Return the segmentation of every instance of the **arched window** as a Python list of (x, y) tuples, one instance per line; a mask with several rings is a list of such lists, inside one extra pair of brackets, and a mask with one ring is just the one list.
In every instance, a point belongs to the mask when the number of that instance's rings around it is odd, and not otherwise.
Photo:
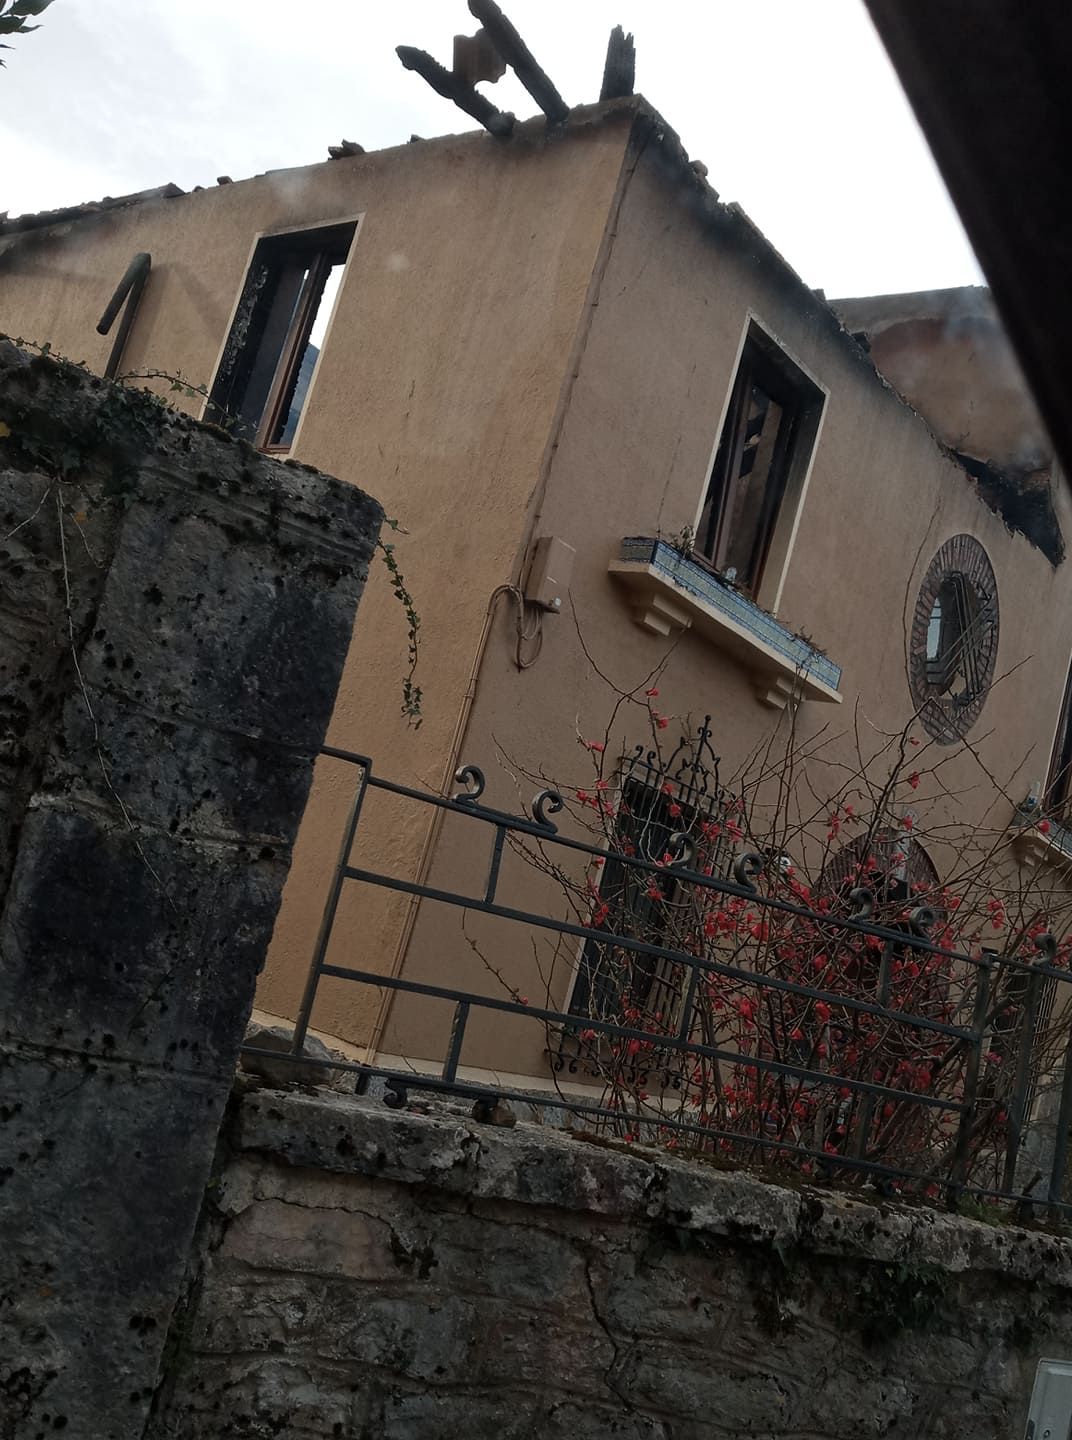
[(908, 831), (884, 827), (870, 834), (861, 835), (841, 848), (825, 867), (819, 889), (822, 894), (847, 896), (854, 888), (865, 887), (872, 890), (878, 904), (926, 903), (937, 910), (942, 883), (938, 871), (923, 845)]

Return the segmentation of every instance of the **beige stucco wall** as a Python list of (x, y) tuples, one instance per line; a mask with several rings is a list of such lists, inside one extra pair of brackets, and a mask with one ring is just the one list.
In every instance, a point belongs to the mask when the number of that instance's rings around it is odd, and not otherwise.
[[(0, 330), (51, 343), (55, 350), (102, 370), (112, 341), (95, 335), (94, 325), (134, 251), (151, 251), (153, 272), (122, 368), (158, 368), (210, 384), (257, 234), (360, 216), (360, 228), (293, 456), (362, 486), (406, 527), (396, 552), (422, 618), (420, 674), (426, 718), (418, 731), (408, 730), (399, 712), (407, 627), (382, 566), (374, 564), (328, 741), (373, 756), (378, 773), (434, 789), (440, 786), (493, 588), (513, 578), (527, 500), (536, 488), (575, 333), (618, 176), (629, 122), (613, 117), (573, 124), (567, 141), (546, 141), (542, 124), (523, 129), (504, 145), (479, 132), (264, 177), (84, 220), (0, 243)], [(324, 760), (311, 797), (257, 1003), (273, 1013), (293, 1014), (301, 992), (355, 776), (347, 766)], [(407, 902), (398, 896), (350, 890), (340, 912), (332, 958), (375, 968), (390, 966)], [(362, 831), (365, 857), (396, 874), (413, 875), (424, 842), (429, 812), (374, 796)], [(325, 985), (316, 1024), (337, 1034), (361, 1039), (367, 1030), (370, 994), (336, 982)]]
[[(829, 394), (790, 562), (774, 590), (780, 619), (813, 637), (843, 668), (842, 707), (805, 703), (793, 721), (796, 742), (825, 738), (834, 764), (910, 717), (904, 634), (923, 572), (946, 537), (968, 530), (986, 546), (997, 576), (1002, 619), (997, 674), (1020, 667), (993, 691), (972, 734), (982, 763), (1019, 797), (1045, 772), (1069, 657), (1070, 579), (977, 500), (973, 485), (812, 295), (740, 214), (723, 209), (656, 138), (626, 154), (626, 120), (605, 118), (551, 146), (531, 131), (503, 146), (480, 134), (415, 145), (141, 206), (0, 245), (0, 326), (102, 368), (111, 344), (92, 328), (133, 251), (151, 250), (155, 269), (124, 363), (210, 382), (257, 234), (354, 216), (362, 223), (294, 455), (362, 485), (408, 528), (397, 551), (421, 614), (425, 724), (408, 732), (398, 712), (406, 626), (382, 570), (370, 581), (329, 739), (373, 757), (378, 774), (434, 790), (442, 786), (492, 590), (522, 573), (531, 536), (554, 533), (577, 549), (568, 606), (543, 622), (544, 649), (532, 669), (516, 671), (512, 608), (499, 601), (458, 757), (486, 767), (490, 802), (518, 812), (544, 777), (567, 786), (591, 783), (590, 763), (576, 740), (603, 734), (619, 690), (642, 689), (656, 670), (669, 745), (709, 712), (726, 777), (759, 747), (788, 742), (790, 717), (759, 704), (751, 678), (712, 643), (690, 631), (672, 645), (639, 628), (607, 568), (626, 534), (676, 534), (695, 520), (745, 324), (752, 313)], [(551, 943), (503, 921), (461, 915), (425, 900), (417, 913), (405, 974), (437, 983), (564, 1001), (578, 950), (567, 940), (551, 966)], [(321, 761), (257, 1003), (270, 1014), (295, 1013), (355, 777), (347, 765)], [(379, 971), (392, 966), (411, 905), (404, 897), (347, 886), (329, 958)], [(371, 793), (354, 858), (403, 878), (415, 874), (431, 820), (427, 808)], [(463, 1062), (512, 1074), (544, 1073), (543, 1035), (532, 1022), (476, 1016)], [(429, 877), (434, 884), (480, 894), (491, 829), (453, 816), (443, 826)], [(380, 1048), (418, 1058), (441, 1055), (451, 1017), (446, 1003), (401, 1000), (392, 1007)], [(367, 1039), (379, 1013), (379, 994), (330, 979), (321, 986), (314, 1027), (356, 1043)], [(500, 891), (507, 902), (539, 911), (562, 903), (556, 890), (508, 855)], [(630, 702), (619, 710), (607, 751), (649, 739), (646, 708)], [(965, 753), (948, 769), (950, 788), (990, 798), (979, 763)], [(1063, 487), (1055, 497), (1063, 529), (1072, 528), (1072, 505)], [(808, 775), (820, 793), (833, 775), (813, 760)]]
[[(907, 682), (906, 631), (924, 572), (936, 550), (951, 535), (968, 531), (981, 539), (996, 572), (1002, 620), (996, 675), (1021, 667), (995, 686), (971, 735), (980, 759), (960, 752), (943, 773), (951, 790), (965, 792), (955, 806), (934, 802), (930, 819), (938, 825), (953, 812), (1001, 829), (1013, 810), (981, 815), (994, 796), (984, 766), (1019, 800), (1046, 768), (1069, 659), (1072, 570), (1057, 569), (978, 500), (971, 479), (943, 453), (925, 424), (884, 383), (826, 306), (798, 281), (743, 216), (714, 206), (651, 146), (628, 187), (547, 487), (531, 520), (536, 533), (558, 535), (577, 549), (568, 614), (546, 620), (539, 663), (519, 676), (511, 663), (511, 622), (500, 618), (482, 673), (463, 756), (488, 767), (490, 801), (517, 811), (537, 786), (521, 767), (570, 787), (591, 784), (591, 769), (576, 737), (602, 736), (619, 690), (633, 690), (661, 666), (659, 708), (674, 717), (664, 736), (670, 745), (709, 712), (725, 775), (732, 775), (757, 747), (785, 748), (791, 730), (788, 716), (760, 705), (749, 677), (710, 641), (688, 631), (674, 645), (639, 628), (607, 568), (624, 535), (675, 534), (695, 521), (744, 325), (751, 312), (829, 393), (822, 429), (778, 608), (780, 619), (814, 638), (843, 669), (841, 707), (807, 702), (795, 717), (795, 743), (826, 739), (830, 764), (855, 763), (857, 730), (867, 751), (908, 721), (914, 709)], [(504, 922), (469, 916), (467, 934), (521, 994), (564, 1002), (579, 946), (568, 941), (551, 973), (551, 944)], [(470, 948), (457, 917), (425, 901), (407, 961), (407, 973), (431, 980), (448, 965), (458, 985), (502, 994), (502, 986)], [(539, 1025), (494, 1017), (473, 1020), (469, 1062), (511, 1073), (541, 1073), (544, 1038)], [(446, 1005), (399, 999), (383, 1043), (391, 1053), (440, 1054), (450, 1019)], [(560, 891), (519, 862), (503, 873), (512, 904), (563, 907)], [(462, 887), (478, 882), (479, 863), (455, 842), (437, 856), (432, 883)], [(608, 753), (650, 738), (644, 707), (628, 703), (612, 727)], [(812, 760), (808, 777), (820, 795), (844, 774)], [(1056, 499), (1063, 528), (1072, 526), (1072, 506), (1063, 488)]]

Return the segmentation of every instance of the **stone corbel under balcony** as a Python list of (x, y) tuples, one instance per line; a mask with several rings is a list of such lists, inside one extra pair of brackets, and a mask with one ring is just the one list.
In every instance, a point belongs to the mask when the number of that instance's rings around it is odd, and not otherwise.
[(776, 619), (694, 560), (663, 541), (647, 537), (633, 537), (622, 541), (620, 557), (610, 563), (609, 572), (628, 592), (635, 622), (654, 634), (669, 636), (689, 628), (702, 634), (735, 659), (752, 678), (759, 701), (775, 709), (787, 709), (805, 699), (840, 704), (840, 666), (779, 624)]
[(1032, 871), (1044, 867), (1072, 868), (1072, 832), (1059, 824), (1047, 820), (1042, 822), (1049, 827), (1045, 832), (1036, 824), (1025, 824), (1013, 831), (1009, 843), (1018, 864), (1023, 870)]

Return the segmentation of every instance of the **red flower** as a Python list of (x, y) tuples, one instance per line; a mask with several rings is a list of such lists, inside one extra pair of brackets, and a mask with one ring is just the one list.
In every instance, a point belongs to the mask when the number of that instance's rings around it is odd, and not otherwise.
[(908, 783), (912, 789), (917, 789), (921, 780), (918, 772), (912, 772), (908, 777)]
[(830, 1006), (825, 1002), (820, 1000), (815, 1003), (814, 1009), (817, 1016), (821, 1022), (825, 1023), (830, 1019), (831, 1013)]
[(653, 699), (659, 695), (659, 690), (655, 686), (645, 691), (646, 696)]
[(668, 727), (669, 721), (668, 717), (660, 715), (654, 717), (656, 725), (660, 729), (664, 729)]
[(1045, 834), (1043, 835), (1050, 833), (1051, 825), (1049, 821), (1044, 819), (1039, 822), (1037, 827), (1040, 833)]
[(599, 741), (587, 740), (582, 742), (589, 751), (600, 754), (604, 753), (605, 749), (605, 744)]
[(902, 820), (903, 827), (907, 830), (912, 830), (914, 824), (914, 820), (912, 814), (906, 814)]

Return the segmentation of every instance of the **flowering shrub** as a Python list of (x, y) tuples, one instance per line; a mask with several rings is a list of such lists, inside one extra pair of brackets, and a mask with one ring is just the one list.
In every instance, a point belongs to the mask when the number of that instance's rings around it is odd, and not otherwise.
[[(551, 1038), (551, 1051), (597, 1086), (612, 1129), (625, 1139), (659, 1140), (672, 1148), (792, 1163), (808, 1174), (824, 1168), (858, 1181), (888, 1172), (894, 1183), (933, 1197), (948, 1183), (1003, 1190), (1016, 1181), (1020, 1131), (1063, 1058), (1068, 1026), (1055, 972), (1067, 968), (1069, 944), (1047, 940), (1068, 930), (1072, 902), (1063, 886), (1024, 878), (1008, 860), (1004, 827), (991, 833), (949, 820), (950, 798), (918, 739), (907, 731), (849, 775), (840, 792), (805, 809), (782, 767), (721, 785), (706, 726), (669, 757), (658, 747), (669, 717), (655, 709), (656, 689), (645, 694), (653, 749), (614, 756), (607, 737), (580, 741), (590, 778), (563, 791), (576, 824), (600, 850), (581, 877), (549, 866), (538, 846), (520, 847), (561, 885), (574, 919), (591, 930), (568, 1005), (576, 1022)], [(928, 854), (928, 840), (942, 853), (944, 881)]]

